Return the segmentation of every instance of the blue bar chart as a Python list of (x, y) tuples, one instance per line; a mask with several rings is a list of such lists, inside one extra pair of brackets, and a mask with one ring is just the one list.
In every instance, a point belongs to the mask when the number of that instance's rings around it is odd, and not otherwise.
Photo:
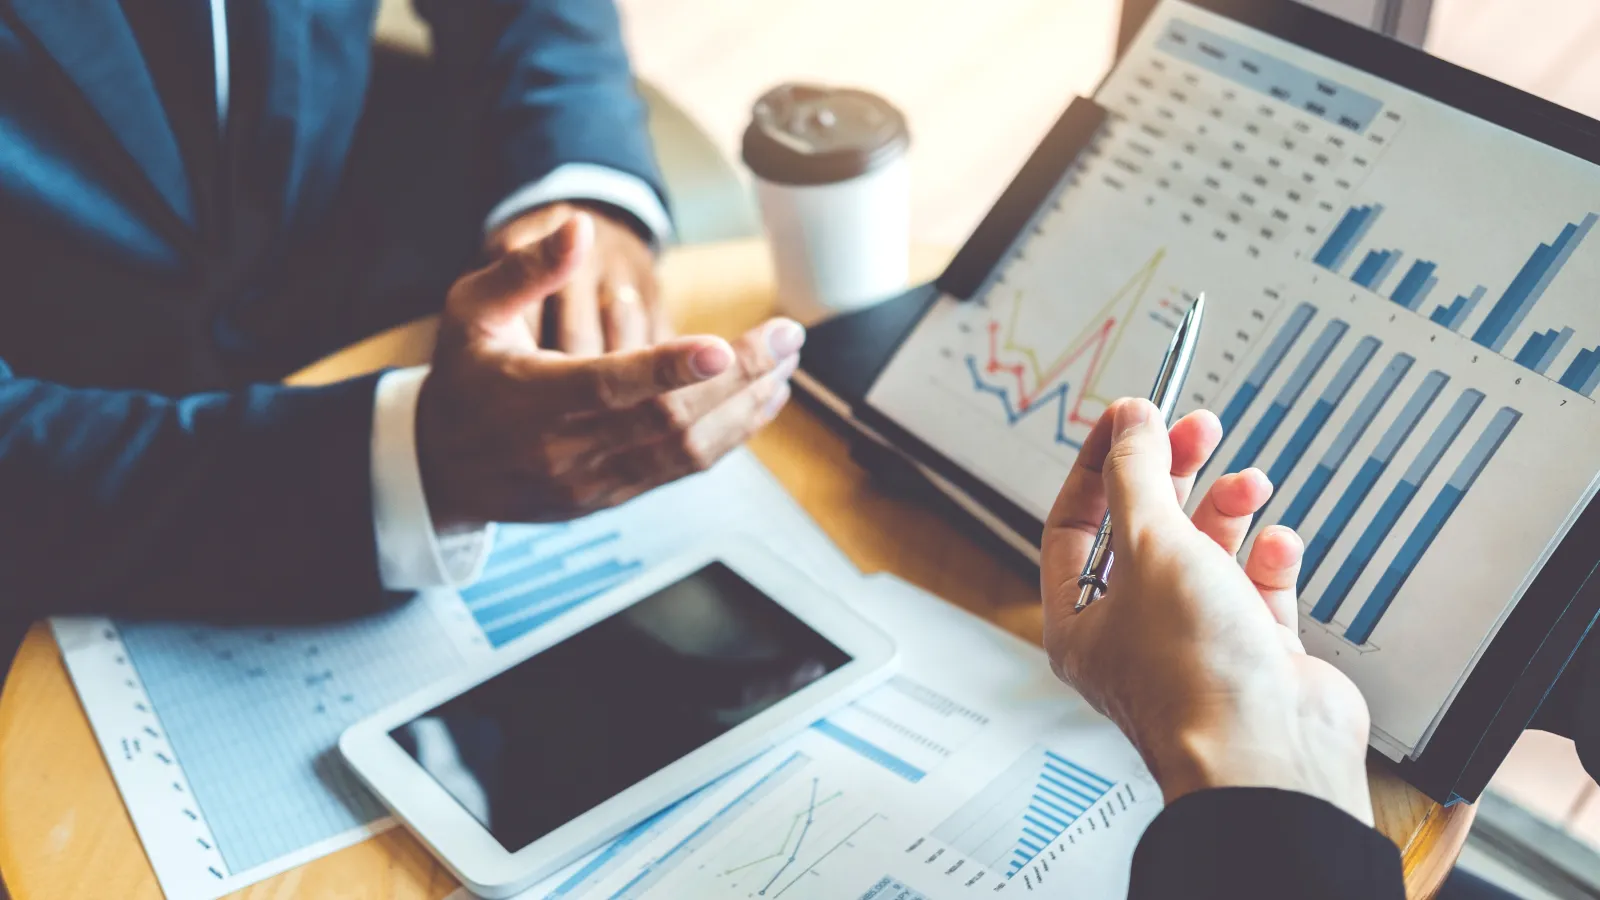
[(1397, 286), (1390, 297), (1394, 302), (1414, 312), (1418, 311), (1439, 281), (1435, 273), (1437, 266), (1433, 261), (1417, 260), (1412, 265)]
[(1351, 386), (1367, 367), (1381, 346), (1381, 341), (1372, 336), (1366, 336), (1358, 343), (1295, 430), (1266, 473), (1272, 485), (1280, 485), (1286, 482), (1312, 443), (1321, 432), (1336, 408), (1342, 403)]
[(1381, 203), (1365, 206), (1356, 206), (1349, 209), (1316, 254), (1314, 261), (1318, 266), (1336, 272), (1343, 268), (1351, 256), (1355, 247), (1365, 236), (1384, 209)]
[(933, 837), (996, 870), (1011, 876), (1020, 871), (1116, 787), (1114, 782), (1046, 747), (1034, 747), (937, 827)]
[(1521, 412), (1503, 406), (1494, 416), (1429, 507), (1416, 527), (1408, 537), (1345, 632), (1345, 637), (1356, 645), (1366, 643), (1393, 600), (1462, 500), (1521, 418)]
[[(1304, 555), (1298, 589), (1303, 592), (1334, 544), (1353, 519), (1375, 484), (1387, 469), (1396, 454), (1449, 381), (1449, 376), (1438, 370), (1432, 370), (1424, 377), (1398, 416), (1385, 431), (1373, 451), (1365, 461), (1308, 544)], [(1331, 620), (1339, 604), (1325, 595), (1312, 610), (1312, 617), (1325, 623)]]
[(1600, 386), (1600, 348), (1587, 348), (1580, 351), (1564, 372), (1559, 381), (1563, 386), (1591, 397), (1597, 386)]
[(1579, 223), (1566, 225), (1552, 244), (1540, 244), (1496, 303), (1485, 320), (1474, 333), (1472, 339), (1477, 343), (1496, 352), (1501, 352), (1512, 334), (1521, 324), (1600, 217), (1591, 213)]
[(630, 578), (642, 567), (640, 561), (623, 558), (617, 552), (619, 533), (611, 530), (592, 536), (576, 534), (566, 526), (509, 526), (501, 527), (483, 579), (460, 593), (493, 647), (500, 647)]
[(1258, 420), (1228, 466), (1227, 472), (1238, 472), (1255, 464), (1256, 458), (1271, 439), (1298, 401), (1306, 386), (1322, 367), (1349, 328), (1348, 323), (1334, 318), (1326, 324), (1266, 410)]
[[(1577, 222), (1567, 223), (1551, 243), (1542, 243), (1535, 248), (1471, 334), (1472, 341), (1545, 377), (1576, 335), (1569, 325), (1535, 330), (1512, 355), (1506, 347), (1600, 219), (1600, 214), (1590, 213)], [(1314, 264), (1331, 272), (1342, 273), (1360, 243), (1384, 209), (1382, 204), (1351, 206), (1314, 254)], [(1432, 260), (1414, 259), (1388, 296), (1393, 303), (1419, 314), (1440, 282), (1439, 266)], [(1387, 281), (1405, 255), (1401, 248), (1377, 247), (1368, 249), (1349, 273), (1350, 282), (1381, 296)], [(1436, 305), (1426, 316), (1431, 322), (1461, 334), (1490, 291), (1481, 284), (1447, 302)], [(1557, 383), (1589, 397), (1600, 383), (1593, 375), (1600, 367), (1596, 352), (1580, 352)]]
[(1469, 388), (1459, 396), (1360, 535), (1346, 558), (1322, 593), (1312, 617), (1328, 622), (1348, 597), (1355, 582), (1371, 563), (1373, 558), (1434, 468), (1459, 435), (1485, 397), (1481, 392)]
[[(1320, 498), (1335, 474), (1343, 464), (1355, 445), (1365, 434), (1398, 385), (1414, 364), (1414, 358), (1407, 354), (1399, 353), (1390, 361), (1336, 436), (1334, 440), (1295, 496), (1279, 523), (1298, 530), (1307, 514)], [(1274, 477), (1273, 484), (1281, 484), (1284, 480)], [(1290, 470), (1298, 460), (1297, 456), (1289, 465)]]
[(1398, 262), (1402, 254), (1397, 250), (1375, 250), (1368, 253), (1352, 275), (1351, 278), (1354, 283), (1375, 293), (1380, 291), (1382, 284)]
[(1479, 284), (1468, 294), (1457, 296), (1450, 304), (1437, 306), (1430, 316), (1430, 320), (1449, 329), (1458, 331), (1462, 323), (1471, 316), (1487, 292), (1487, 288)]
[(1316, 313), (1316, 307), (1307, 303), (1301, 303), (1293, 311), (1273, 338), (1262, 355), (1223, 410), (1220, 418), (1225, 434), (1229, 434), (1249, 409), (1266, 383), (1273, 376)]

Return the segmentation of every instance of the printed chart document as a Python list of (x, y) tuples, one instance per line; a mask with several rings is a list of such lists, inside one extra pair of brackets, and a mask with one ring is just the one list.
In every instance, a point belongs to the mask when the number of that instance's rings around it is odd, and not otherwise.
[[(903, 657), (899, 675), (867, 696), (661, 814), (521, 896), (517, 900), (768, 897), (789, 900), (942, 900), (1010, 894), (1106, 899), (1125, 897), (1133, 848), (1161, 807), (1160, 792), (1121, 733), (1053, 677), (1042, 650), (891, 576), (874, 576), (852, 595), (856, 607), (895, 637)], [(471, 900), (464, 888), (450, 900)]]
[(1376, 745), (1394, 759), (1420, 751), (1478, 656), (1594, 491), (1600, 456), (1549, 451), (1600, 444), (1600, 311), (1593, 288), (1600, 280), (1600, 183), (1591, 164), (1182, 1), (1162, 3), (1095, 98), (1111, 112), (1108, 127), (1064, 179), (973, 301), (939, 300), (885, 371), (868, 398), (872, 405), (1035, 516), (1043, 517), (1090, 426), (1113, 397), (1143, 395), (1191, 292), (1207, 292), (1207, 318), (1183, 405), (1216, 410), (1227, 434), (1194, 497), (1217, 475), (1259, 466), (1277, 487), (1256, 528), (1281, 523), (1296, 528), (1309, 544), (1301, 584), (1301, 634), (1309, 651), (1335, 663), (1362, 688), (1372, 708)]
[(748, 450), (738, 452), (709, 472), (644, 496), (621, 508), (561, 526), (501, 526), (485, 578), (464, 593), (434, 592), (384, 614), (336, 626), (309, 628), (228, 628), (86, 619), (57, 619), (52, 624), (74, 683), (162, 889), (170, 900), (209, 900), (361, 840), (391, 824), (384, 810), (337, 758), (336, 739), (347, 726), (556, 617), (650, 566), (718, 533), (738, 532), (774, 543), (813, 577), (839, 591), (860, 576)]

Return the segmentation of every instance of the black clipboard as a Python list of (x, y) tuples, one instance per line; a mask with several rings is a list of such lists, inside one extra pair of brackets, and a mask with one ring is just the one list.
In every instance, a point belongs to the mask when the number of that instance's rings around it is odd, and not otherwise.
[[(1102, 127), (1105, 111), (1081, 97), (1069, 106), (940, 277), (871, 309), (813, 327), (797, 382), (802, 397), (856, 437), (857, 458), (878, 475), (933, 499), (993, 546), (997, 523), (1019, 535), (1034, 535), (1032, 551), (1013, 539), (1000, 542), (1020, 566), (1036, 565), (1040, 522), (864, 402), (866, 395), (893, 354), (941, 293), (968, 300), (1032, 221), (1044, 199)], [(1479, 659), (1421, 755), (1396, 763), (1374, 753), (1408, 782), (1439, 802), (1476, 799), (1571, 661), (1600, 612), (1600, 501), (1595, 501), (1581, 515)], [(1195, 5), (1353, 67), (1600, 166), (1600, 122), (1308, 7), (1285, 0), (1187, 0)]]

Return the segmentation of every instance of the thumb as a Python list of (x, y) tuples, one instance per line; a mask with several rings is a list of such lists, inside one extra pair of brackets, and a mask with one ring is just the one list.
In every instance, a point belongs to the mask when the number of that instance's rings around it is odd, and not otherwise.
[(564, 221), (553, 231), (539, 240), (506, 252), (489, 265), (464, 277), (452, 292), (449, 303), (458, 315), (491, 328), (519, 318), (529, 307), (541, 302), (564, 287), (591, 250), (594, 242), (594, 222), (587, 213), (578, 212)]
[(1172, 452), (1169, 434), (1159, 410), (1146, 399), (1119, 400), (1113, 407), (1112, 441), (1102, 472), (1118, 544), (1123, 548), (1132, 549), (1140, 534), (1148, 528), (1173, 518), (1182, 519), (1183, 514), (1173, 490), (1171, 474)]

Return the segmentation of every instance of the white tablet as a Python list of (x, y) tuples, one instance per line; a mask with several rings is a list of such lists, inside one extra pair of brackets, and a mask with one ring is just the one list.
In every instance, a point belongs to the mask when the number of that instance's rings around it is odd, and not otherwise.
[(500, 651), (485, 663), (396, 704), (346, 730), (339, 747), (350, 766), (390, 809), (473, 891), (490, 899), (507, 896), (558, 870), (637, 823), (853, 699), (888, 675), (896, 657), (892, 640), (767, 549), (742, 541), (715, 544), (655, 569)]

